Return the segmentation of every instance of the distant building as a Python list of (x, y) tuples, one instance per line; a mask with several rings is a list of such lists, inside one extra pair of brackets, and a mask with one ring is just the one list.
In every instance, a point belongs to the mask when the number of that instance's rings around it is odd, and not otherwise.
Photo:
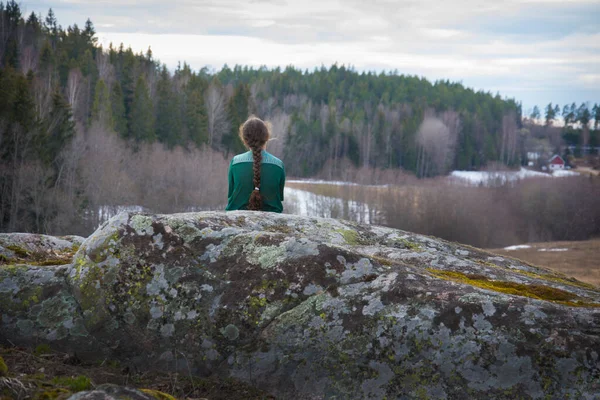
[(565, 162), (562, 157), (559, 156), (559, 155), (555, 155), (548, 161), (549, 165), (549, 169), (552, 171), (557, 170), (561, 170), (565, 168)]

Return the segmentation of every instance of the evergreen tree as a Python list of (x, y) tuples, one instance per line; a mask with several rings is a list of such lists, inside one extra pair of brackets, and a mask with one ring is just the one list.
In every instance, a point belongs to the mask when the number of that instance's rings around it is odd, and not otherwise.
[(237, 85), (231, 98), (228, 104), (228, 114), (231, 126), (230, 130), (227, 134), (223, 135), (223, 144), (227, 155), (230, 152), (239, 153), (244, 151), (244, 146), (239, 137), (239, 127), (245, 122), (249, 115), (250, 90), (248, 84), (241, 84)]
[(585, 128), (587, 128), (590, 120), (591, 118), (591, 114), (586, 104), (582, 103), (578, 109), (577, 112), (577, 122), (581, 123), (581, 125)]
[(111, 95), (108, 87), (103, 80), (98, 80), (95, 90), (95, 95), (92, 110), (92, 121), (96, 121), (109, 128), (114, 130), (115, 126), (112, 116)]
[(206, 86), (201, 78), (193, 76), (190, 82), (185, 89), (186, 98), (185, 107), (185, 123), (187, 131), (188, 139), (192, 141), (198, 147), (204, 144), (208, 143), (208, 121), (203, 94)]
[(600, 105), (596, 104), (595, 104), (592, 110), (593, 110), (594, 124), (594, 129), (597, 130), (600, 122)]
[(149, 94), (146, 82), (143, 76), (140, 76), (136, 83), (133, 101), (131, 107), (130, 130), (130, 137), (137, 142), (143, 141), (150, 142), (154, 141), (156, 137), (154, 129), (154, 115), (152, 103)]
[(574, 122), (575, 115), (574, 115), (569, 106), (570, 105), (566, 105), (563, 107), (562, 114), (565, 124), (565, 126), (569, 126), (570, 124)]
[[(9, 0), (6, 4), (3, 19), (0, 19), (3, 23), (2, 30), (3, 30), (2, 35), (5, 41), (4, 59), (3, 61), (5, 66), (10, 66), (16, 69), (19, 67), (19, 61), (20, 53), (18, 31), (19, 26), (22, 17), (19, 5), (13, 0)], [(4, 18), (7, 21), (3, 21)]]
[(182, 131), (181, 110), (178, 96), (173, 90), (172, 83), (168, 72), (164, 64), (157, 85), (157, 96), (158, 98), (156, 110), (156, 135), (157, 139), (171, 148), (182, 142)]
[(535, 120), (539, 120), (541, 116), (540, 110), (539, 109), (537, 105), (535, 106), (534, 106), (533, 110), (530, 116), (531, 119)]
[(545, 113), (545, 122), (546, 126), (548, 126), (552, 124), (556, 117), (556, 108), (552, 106), (552, 103), (550, 103), (546, 106)]
[(50, 8), (46, 17), (44, 26), (48, 34), (53, 37), (56, 37), (58, 33), (57, 21), (54, 13), (52, 9), (53, 8)]
[(89, 45), (93, 47), (97, 44), (98, 40), (95, 36), (96, 32), (94, 27), (89, 17), (86, 21), (85, 26), (83, 33), (83, 35), (88, 44)]
[(119, 82), (114, 82), (110, 95), (111, 115), (113, 123), (113, 127), (115, 131), (119, 133), (124, 138), (128, 137), (127, 121), (126, 116), (124, 100), (123, 94)]
[(48, 165), (54, 164), (63, 148), (73, 138), (75, 131), (75, 125), (72, 116), (71, 109), (69, 104), (59, 91), (53, 93), (51, 111), (42, 123), (41, 139), (38, 142), (39, 146), (38, 150), (40, 155), (40, 159)]

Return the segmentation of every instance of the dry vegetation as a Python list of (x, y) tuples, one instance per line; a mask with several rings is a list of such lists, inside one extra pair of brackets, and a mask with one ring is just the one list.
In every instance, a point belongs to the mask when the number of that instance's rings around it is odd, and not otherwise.
[(547, 267), (585, 282), (600, 286), (600, 239), (595, 239), (584, 241), (567, 241), (551, 242), (529, 243), (530, 248), (523, 248), (514, 250), (496, 249), (491, 250), (492, 252), (517, 258), (539, 266)]
[[(77, 135), (67, 148), (62, 151), (56, 166), (45, 167), (37, 161), (25, 160), (16, 165), (16, 171), (13, 175), (12, 186), (0, 187), (0, 194), (10, 202), (0, 201), (0, 231), (17, 232), (33, 231), (54, 234), (75, 234), (86, 236), (93, 232), (102, 221), (115, 214), (125, 206), (165, 213), (199, 210), (222, 209), (226, 202), (228, 161), (222, 154), (207, 147), (186, 149), (179, 147), (169, 150), (159, 143), (134, 145), (99, 125), (94, 125), (85, 133), (80, 128)], [(51, 187), (44, 183), (53, 175), (54, 167), (58, 169), (56, 181)], [(0, 168), (0, 177), (7, 169)]]
[(0, 399), (66, 399), (72, 393), (85, 390), (92, 390), (99, 385), (107, 383), (160, 392), (171, 396), (159, 397), (166, 400), (174, 398), (182, 399), (239, 400), (267, 400), (273, 397), (241, 382), (230, 379), (206, 378), (193, 377), (189, 374), (166, 371), (158, 372), (138, 372), (115, 361), (106, 360), (95, 365), (82, 363), (75, 355), (52, 351), (47, 345), (39, 345), (34, 351), (13, 347), (0, 347), (0, 362), (3, 358), (8, 368), (8, 373), (4, 374), (0, 372)]
[[(600, 196), (600, 179), (593, 177), (568, 177), (531, 179), (496, 187), (468, 187), (455, 185), (441, 179), (429, 180), (413, 180), (406, 178), (404, 184), (387, 186), (334, 185), (303, 183), (289, 183), (292, 187), (331, 197), (341, 198), (346, 202), (368, 203), (371, 222), (418, 233), (426, 234), (483, 248), (494, 248), (529, 242), (567, 240), (585, 240), (600, 234), (600, 208), (597, 203)], [(352, 219), (352, 215), (341, 215), (343, 217)]]

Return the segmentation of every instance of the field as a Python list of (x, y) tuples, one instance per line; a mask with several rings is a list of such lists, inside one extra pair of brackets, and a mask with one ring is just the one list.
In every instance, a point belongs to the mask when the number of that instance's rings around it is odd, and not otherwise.
[(552, 242), (530, 243), (513, 250), (501, 249), (491, 249), (492, 252), (517, 258), (542, 267), (547, 267), (585, 282), (600, 286), (600, 239), (595, 239), (584, 241), (566, 241)]

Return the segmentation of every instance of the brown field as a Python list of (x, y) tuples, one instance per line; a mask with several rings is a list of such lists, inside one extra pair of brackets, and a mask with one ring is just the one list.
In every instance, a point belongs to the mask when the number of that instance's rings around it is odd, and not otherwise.
[[(517, 258), (541, 267), (546, 267), (600, 287), (600, 239), (593, 239), (585, 241), (569, 241), (529, 243), (530, 248), (514, 250), (494, 249), (489, 250), (497, 254), (505, 255)], [(558, 249), (567, 249), (566, 251), (556, 250)]]
[(578, 167), (571, 170), (580, 173), (583, 175), (591, 175), (596, 176), (600, 175), (600, 170), (596, 170), (590, 167), (584, 166), (580, 167)]

